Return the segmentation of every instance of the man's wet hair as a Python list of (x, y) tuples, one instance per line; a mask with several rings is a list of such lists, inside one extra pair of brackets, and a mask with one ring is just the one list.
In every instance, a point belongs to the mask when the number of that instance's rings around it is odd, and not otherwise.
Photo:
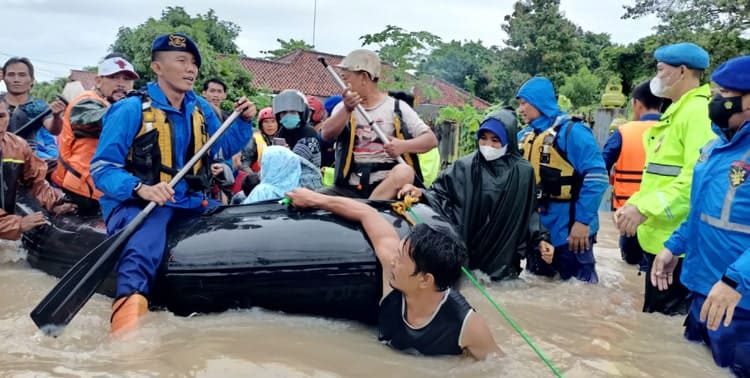
[(224, 92), (227, 92), (227, 87), (225, 83), (221, 80), (218, 78), (214, 77), (209, 79), (203, 84), (203, 91), (207, 91), (210, 83), (214, 83), (221, 86), (222, 87)]
[(413, 274), (426, 273), (432, 274), (437, 290), (442, 291), (454, 285), (461, 276), (461, 268), (466, 262), (468, 258), (466, 249), (463, 243), (457, 239), (455, 233), (446, 227), (421, 223), (416, 225), (406, 239), (409, 244), (409, 255), (415, 263), (415, 270)]
[(19, 63), (23, 64), (27, 66), (29, 72), (29, 76), (30, 76), (32, 80), (35, 79), (34, 69), (33, 65), (29, 59), (25, 57), (12, 57), (7, 60), (4, 64), (2, 68), (3, 73), (7, 73), (7, 69), (10, 65)]

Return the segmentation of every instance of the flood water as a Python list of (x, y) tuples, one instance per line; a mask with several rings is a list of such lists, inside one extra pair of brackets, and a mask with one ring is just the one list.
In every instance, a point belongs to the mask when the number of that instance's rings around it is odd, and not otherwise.
[[(507, 354), (505, 358), (476, 363), (466, 358), (429, 358), (401, 355), (378, 343), (375, 330), (354, 322), (281, 314), (260, 309), (231, 311), (226, 313), (185, 318), (162, 312), (149, 314), (143, 327), (128, 341), (112, 341), (108, 334), (111, 299), (96, 294), (57, 339), (41, 335), (27, 314), (55, 283), (56, 279), (29, 267), (17, 243), (3, 243), (0, 249), (0, 376), (25, 377), (187, 376), (206, 377), (422, 377), (551, 377), (551, 371), (478, 290), (467, 281), (462, 284), (462, 292), (487, 321), (495, 338)], [(600, 281), (598, 285), (553, 281), (524, 274), (513, 282), (487, 284), (489, 293), (523, 329), (565, 377), (731, 377), (728, 371), (716, 367), (707, 348), (684, 340), (681, 333), (683, 318), (641, 313), (643, 283), (635, 268), (621, 261), (609, 215), (601, 213), (603, 226), (596, 249)]]

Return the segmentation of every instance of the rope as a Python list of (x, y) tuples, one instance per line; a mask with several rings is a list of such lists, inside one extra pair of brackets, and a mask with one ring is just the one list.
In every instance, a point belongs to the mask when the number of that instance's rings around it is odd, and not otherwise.
[[(469, 270), (462, 266), (461, 268), (463, 272), (475, 286), (488, 300), (511, 326), (536, 353), (541, 359), (552, 371), (556, 377), (562, 377), (561, 373), (535, 344), (525, 332), (504, 310), (500, 305), (496, 303), (482, 285), (480, 284)], [(417, 215), (411, 207), (415, 203), (419, 200), (407, 195), (403, 201), (394, 202), (392, 205), (394, 212), (402, 216), (413, 226), (417, 223), (424, 223), (421, 218)]]

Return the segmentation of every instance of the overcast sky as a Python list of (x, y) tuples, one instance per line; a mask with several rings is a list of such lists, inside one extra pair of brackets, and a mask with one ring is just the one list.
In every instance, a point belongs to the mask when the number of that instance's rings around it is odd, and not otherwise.
[[(25, 56), (31, 59), (37, 71), (37, 82), (67, 76), (70, 69), (96, 65), (106, 53), (121, 26), (135, 27), (150, 17), (159, 18), (162, 10), (169, 5), (181, 5), (192, 15), (214, 9), (219, 19), (233, 22), (243, 29), (236, 43), (246, 56), (261, 56), (260, 51), (278, 48), (277, 38), (303, 39), (312, 45), (314, 0), (274, 0), (266, 1), (220, 0), (211, 2), (192, 0), (184, 0), (178, 3), (154, 0), (104, 1), (100, 0), (0, 0), (0, 63), (12, 56)], [(511, 13), (514, 0), (386, 0), (366, 1), (318, 0), (314, 45), (318, 51), (343, 55), (360, 46), (359, 35), (382, 31), (388, 23), (411, 31), (427, 30), (446, 40), (482, 40), (485, 45), (502, 45), (507, 36), (501, 29), (504, 16)], [(621, 20), (624, 4), (631, 4), (636, 0), (562, 0), (561, 7), (567, 17), (587, 31), (610, 33), (614, 42), (628, 43), (650, 34), (657, 21), (652, 17), (635, 20)]]

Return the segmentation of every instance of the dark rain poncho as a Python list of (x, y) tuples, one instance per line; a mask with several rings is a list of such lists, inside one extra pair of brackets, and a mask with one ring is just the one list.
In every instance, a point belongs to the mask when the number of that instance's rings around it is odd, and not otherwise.
[(505, 155), (493, 161), (487, 161), (478, 151), (460, 158), (439, 175), (431, 187), (425, 190), (424, 198), (433, 209), (447, 218), (465, 242), (469, 253), (469, 268), (482, 270), (494, 280), (517, 277), (521, 273), (520, 260), (525, 257), (527, 249), (536, 247), (541, 240), (549, 240), (549, 235), (541, 224), (536, 206), (535, 191), (535, 179), (533, 167), (520, 155), (516, 138), (517, 130), (515, 118), (507, 109), (491, 113), (490, 117), (499, 119), (506, 127), (508, 138), (507, 151)]

